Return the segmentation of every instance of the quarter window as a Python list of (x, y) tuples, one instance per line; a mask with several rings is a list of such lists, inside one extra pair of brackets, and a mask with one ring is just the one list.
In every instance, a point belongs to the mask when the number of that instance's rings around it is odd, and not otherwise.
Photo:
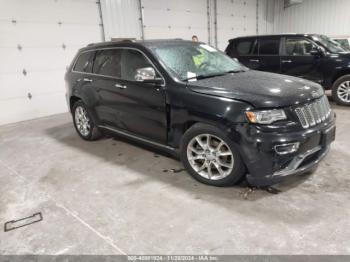
[(310, 55), (310, 51), (314, 48), (315, 48), (314, 44), (313, 44), (309, 41), (305, 39), (298, 39), (288, 38), (290, 39), (286, 39), (286, 55), (291, 56), (301, 56)]
[(250, 40), (243, 40), (237, 43), (237, 53), (240, 55), (247, 55), (251, 53), (255, 40), (256, 39), (252, 39)]
[(94, 63), (93, 70), (93, 74), (97, 74), (119, 78), (121, 77), (121, 58), (122, 50), (120, 49), (115, 49), (111, 50), (103, 50), (97, 51)]
[(279, 55), (279, 48), (280, 40), (278, 39), (263, 39), (259, 41), (259, 55)]
[(94, 52), (84, 52), (78, 57), (77, 61), (74, 66), (73, 70), (79, 72), (84, 72), (89, 73), (91, 72), (92, 62), (91, 63), (92, 59), (91, 60), (93, 53)]
[(125, 49), (123, 52), (122, 59), (122, 63), (121, 78), (125, 80), (133, 81), (137, 80), (135, 78), (137, 71), (137, 69), (148, 67), (153, 67), (152, 65), (146, 57), (140, 52), (136, 50), (130, 49)]

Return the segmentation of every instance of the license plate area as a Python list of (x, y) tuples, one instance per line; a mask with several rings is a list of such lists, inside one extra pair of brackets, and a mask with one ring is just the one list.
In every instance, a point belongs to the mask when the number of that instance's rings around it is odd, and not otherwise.
[(336, 130), (335, 126), (328, 129), (322, 133), (321, 141), (321, 145), (324, 147), (326, 147), (330, 145), (335, 139)]

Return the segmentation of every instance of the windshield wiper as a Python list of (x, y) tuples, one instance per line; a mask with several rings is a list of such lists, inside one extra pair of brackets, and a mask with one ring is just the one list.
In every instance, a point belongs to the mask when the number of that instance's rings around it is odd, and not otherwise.
[(195, 76), (189, 78), (183, 79), (183, 81), (187, 81), (194, 80), (194, 79), (199, 80), (209, 78), (220, 76), (224, 75), (226, 73), (219, 73), (221, 74), (217, 74), (203, 75), (204, 74)]
[(238, 70), (233, 70), (227, 71), (223, 74), (237, 73), (245, 72), (248, 70), (240, 69)]
[(209, 78), (221, 76), (233, 73), (238, 73), (245, 72), (248, 70), (241, 69), (239, 70), (232, 70), (220, 73), (213, 74), (207, 75), (202, 74), (200, 75), (195, 76), (184, 79), (182, 80), (185, 81), (198, 80)]

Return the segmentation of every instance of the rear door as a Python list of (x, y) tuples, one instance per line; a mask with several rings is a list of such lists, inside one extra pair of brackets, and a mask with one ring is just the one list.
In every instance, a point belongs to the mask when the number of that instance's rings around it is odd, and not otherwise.
[[(73, 94), (66, 94), (69, 95), (73, 95), (81, 97), (88, 100), (89, 97), (94, 96), (93, 80), (92, 71), (93, 60), (95, 55), (95, 51), (85, 51), (80, 54), (74, 65), (72, 69), (72, 74), (69, 74), (69, 79), (68, 83), (72, 85), (71, 89), (73, 92)], [(91, 100), (87, 101), (84, 101), (88, 103), (88, 106), (91, 106)], [(69, 97), (67, 97), (68, 106), (69, 104)]]
[(258, 70), (276, 73), (280, 73), (280, 59), (281, 41), (281, 37), (279, 36), (271, 36), (267, 37), (262, 37), (258, 39), (259, 52), (258, 61), (258, 66), (256, 69)]
[(95, 93), (90, 99), (95, 103), (95, 110), (100, 121), (104, 125), (112, 126), (120, 128), (123, 128), (123, 123), (120, 118), (120, 114), (121, 114), (119, 106), (116, 102), (120, 100), (120, 90), (115, 86), (120, 83), (121, 71), (121, 59), (122, 49), (105, 49), (103, 50), (97, 50), (95, 57), (92, 72), (92, 83)]
[(310, 54), (311, 50), (317, 49), (317, 45), (308, 39), (303, 37), (291, 37), (287, 37), (283, 39), (283, 47), (281, 59), (281, 73), (306, 79), (320, 83), (324, 82), (323, 81), (323, 76), (322, 71), (320, 65), (322, 61), (322, 57), (315, 55)]
[(254, 69), (258, 69), (259, 67), (259, 61), (257, 45), (257, 39), (255, 38), (240, 38), (235, 40), (234, 40), (232, 44), (231, 52), (228, 52), (228, 55), (232, 57), (236, 58), (243, 64), (249, 68)]

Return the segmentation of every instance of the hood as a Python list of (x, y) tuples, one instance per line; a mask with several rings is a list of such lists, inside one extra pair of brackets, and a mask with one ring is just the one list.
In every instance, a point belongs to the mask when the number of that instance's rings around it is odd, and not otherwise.
[(339, 58), (340, 59), (345, 59), (349, 60), (350, 58), (350, 52), (343, 52), (341, 53), (335, 53), (329, 54), (329, 57), (335, 59)]
[(292, 105), (305, 103), (314, 99), (320, 97), (324, 94), (323, 88), (318, 84), (298, 78), (289, 76), (250, 70), (246, 72), (231, 74), (190, 82), (188, 87), (193, 91), (198, 93), (222, 97), (246, 101), (257, 108), (270, 108), (291, 106)]

